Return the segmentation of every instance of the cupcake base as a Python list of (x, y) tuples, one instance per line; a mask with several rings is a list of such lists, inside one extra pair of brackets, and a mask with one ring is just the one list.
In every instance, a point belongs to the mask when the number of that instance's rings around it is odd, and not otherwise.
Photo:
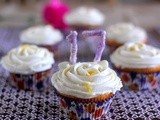
[(57, 92), (56, 92), (59, 98), (60, 106), (61, 109), (64, 113), (67, 118), (71, 120), (92, 120), (101, 119), (101, 117), (106, 116), (108, 112), (112, 101), (113, 95), (114, 94), (106, 94), (99, 97), (89, 99), (85, 99), (77, 98), (60, 94)]
[(123, 88), (129, 90), (135, 90), (133, 91), (142, 90), (152, 90), (158, 87), (158, 77), (160, 74), (159, 70), (155, 68), (137, 69), (126, 69), (128, 68), (124, 69), (116, 68), (117, 73), (121, 79), (123, 84)]
[(47, 70), (42, 72), (40, 72), (33, 74), (24, 74), (10, 73), (10, 82), (12, 86), (18, 88), (18, 89), (29, 90), (38, 91), (42, 91), (46, 88), (48, 87), (49, 83), (50, 76), (51, 72), (51, 69)]

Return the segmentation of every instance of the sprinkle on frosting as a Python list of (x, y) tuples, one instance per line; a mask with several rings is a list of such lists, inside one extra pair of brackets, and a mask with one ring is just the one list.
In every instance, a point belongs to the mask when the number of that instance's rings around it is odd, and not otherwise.
[(84, 86), (87, 91), (91, 94), (93, 93), (93, 89), (92, 88), (89, 84), (85, 83), (84, 82)]
[(21, 55), (24, 55), (24, 51), (31, 48), (30, 47), (29, 45), (21, 45), (20, 48), (21, 49), (20, 52)]
[(93, 70), (89, 71), (88, 70), (88, 74), (89, 76), (97, 74), (97, 71)]
[(143, 43), (138, 43), (138, 47), (140, 48), (142, 48), (146, 45)]
[(132, 46), (130, 47), (130, 51), (137, 52), (137, 51), (136, 47)]
[(136, 52), (143, 48), (145, 46), (144, 43), (138, 43), (134, 45), (132, 45), (130, 46), (130, 50), (134, 52)]
[[(20, 53), (21, 55), (25, 55), (25, 54), (28, 50), (28, 54), (30, 50), (31, 51), (35, 51), (37, 50), (37, 47), (25, 44), (26, 45), (21, 45), (20, 48)], [(33, 52), (32, 53), (35, 54)], [(31, 52), (30, 53), (31, 54)]]
[(82, 33), (85, 37), (89, 37), (98, 36), (99, 37), (99, 41), (100, 41), (97, 47), (96, 54), (94, 60), (95, 61), (100, 61), (101, 59), (102, 54), (105, 47), (106, 32), (102, 30), (94, 30), (92, 31), (85, 31)]

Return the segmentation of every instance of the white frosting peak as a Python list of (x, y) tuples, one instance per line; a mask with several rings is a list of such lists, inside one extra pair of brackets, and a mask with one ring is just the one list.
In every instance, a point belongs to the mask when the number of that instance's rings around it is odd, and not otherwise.
[(128, 23), (117, 23), (119, 24), (112, 25), (109, 27), (108, 27), (107, 31), (107, 35), (108, 39), (115, 40), (121, 43), (124, 43), (129, 41), (132, 42), (146, 41), (147, 39), (147, 35), (145, 30), (139, 27), (132, 25), (134, 24)]
[(149, 68), (156, 67), (160, 65), (160, 49), (153, 47), (142, 43), (134, 42), (130, 42), (132, 43), (127, 43), (117, 49), (116, 50), (111, 56), (111, 61), (115, 66), (125, 68)]
[(76, 9), (71, 12), (65, 16), (65, 19), (66, 23), (70, 24), (71, 25), (77, 24), (88, 25), (102, 25), (104, 21), (104, 15), (98, 10), (94, 8), (84, 7), (80, 7)]
[(7, 55), (2, 58), (1, 63), (3, 67), (7, 70), (12, 73), (30, 74), (37, 72), (39, 72), (47, 70), (51, 68), (53, 63), (54, 63), (53, 54), (48, 51), (47, 49), (38, 47), (33, 45), (23, 45), (16, 48), (12, 49)]
[(80, 98), (91, 98), (107, 93), (114, 93), (122, 87), (122, 84), (119, 78), (113, 70), (108, 67), (108, 62), (104, 60), (103, 61), (97, 62), (89, 62), (77, 63), (73, 65), (71, 65), (67, 62), (63, 62), (59, 64), (59, 71), (57, 72), (53, 75), (51, 80), (53, 85), (56, 89), (59, 92), (63, 94), (74, 96)]
[(37, 26), (31, 27), (23, 31), (20, 35), (20, 40), (24, 43), (26, 43), (38, 45), (53, 45), (59, 42), (63, 39), (63, 37), (62, 33), (58, 30), (54, 29), (52, 26), (48, 25), (43, 25), (45, 26)]

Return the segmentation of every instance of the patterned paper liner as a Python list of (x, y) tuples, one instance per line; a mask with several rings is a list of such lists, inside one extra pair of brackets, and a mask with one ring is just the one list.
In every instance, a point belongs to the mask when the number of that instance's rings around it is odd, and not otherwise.
[(71, 120), (92, 120), (101, 119), (101, 117), (107, 116), (107, 114), (109, 110), (113, 97), (113, 95), (110, 97), (103, 100), (95, 101), (91, 100), (91, 102), (88, 98), (88, 101), (82, 100), (82, 101), (77, 99), (73, 99), (68, 97), (63, 97), (65, 96), (60, 95), (56, 92), (59, 99), (59, 102), (61, 110), (63, 111), (66, 117), (67, 118)]
[(28, 75), (22, 74), (10, 73), (10, 78), (9, 80), (12, 86), (18, 88), (18, 89), (29, 90), (38, 91), (42, 91), (46, 88), (47, 88), (49, 83), (51, 71), (51, 69), (47, 70), (42, 72), (40, 72), (33, 74), (28, 74), (30, 75), (26, 74)]
[(133, 90), (135, 91), (140, 90), (152, 90), (156, 88), (157, 88), (158, 84), (158, 76), (160, 73), (160, 72), (145, 73), (131, 72), (117, 71), (117, 72), (119, 75), (123, 83), (124, 89)]

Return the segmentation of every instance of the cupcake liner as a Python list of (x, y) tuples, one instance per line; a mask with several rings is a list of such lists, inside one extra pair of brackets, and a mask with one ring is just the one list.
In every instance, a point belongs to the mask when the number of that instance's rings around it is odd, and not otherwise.
[(38, 91), (42, 91), (46, 88), (48, 87), (50, 77), (51, 71), (51, 69), (41, 72), (38, 72), (34, 74), (24, 74), (10, 73), (10, 82), (12, 86), (18, 88), (18, 89), (29, 90)]
[(96, 97), (94, 102), (92, 98), (91, 102), (89, 99), (83, 101), (83, 98), (82, 101), (77, 99), (71, 99), (68, 97), (64, 97), (60, 95), (58, 95), (60, 104), (60, 108), (64, 113), (66, 117), (67, 118), (71, 120), (92, 120), (101, 119), (101, 117), (107, 116), (107, 114), (109, 110), (112, 100), (113, 96), (110, 96), (110, 97), (103, 100), (96, 100)]
[(152, 90), (158, 87), (158, 76), (160, 73), (160, 72), (155, 72), (145, 73), (131, 72), (117, 71), (117, 72), (123, 83), (124, 89), (133, 90), (135, 91), (140, 90)]

